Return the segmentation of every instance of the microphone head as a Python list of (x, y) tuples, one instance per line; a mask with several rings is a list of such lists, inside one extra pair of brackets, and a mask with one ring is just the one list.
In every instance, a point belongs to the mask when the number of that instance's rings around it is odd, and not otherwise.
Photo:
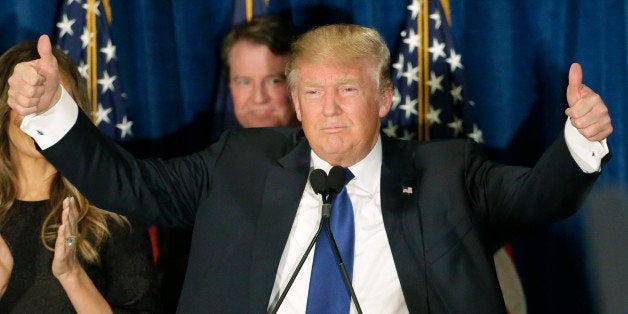
[(327, 188), (334, 194), (339, 193), (342, 189), (345, 183), (346, 175), (345, 169), (340, 166), (335, 166), (330, 169), (329, 174), (327, 178)]
[(316, 194), (322, 194), (320, 195), (326, 194), (327, 188), (327, 175), (324, 170), (320, 169), (315, 169), (311, 171), (310, 176), (310, 183), (313, 189)]

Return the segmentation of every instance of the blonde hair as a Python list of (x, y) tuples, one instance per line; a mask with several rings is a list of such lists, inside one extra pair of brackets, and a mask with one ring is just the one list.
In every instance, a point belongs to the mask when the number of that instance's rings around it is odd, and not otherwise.
[[(89, 263), (96, 264), (100, 263), (100, 257), (98, 252), (103, 242), (110, 237), (107, 221), (107, 217), (111, 217), (113, 221), (122, 225), (131, 226), (125, 217), (96, 208), (65, 178), (57, 172), (51, 183), (48, 204), (50, 211), (43, 224), (40, 235), (41, 241), (46, 249), (53, 252), (58, 228), (61, 224), (62, 202), (65, 197), (70, 196), (75, 198), (78, 211), (78, 256)], [(25, 41), (14, 46), (5, 52), (0, 58), (0, 230), (4, 226), (10, 215), (11, 211), (14, 207), (17, 195), (17, 176), (15, 168), (11, 160), (8, 133), (11, 108), (7, 105), (8, 81), (16, 64), (39, 58), (36, 41)], [(75, 64), (67, 55), (57, 48), (53, 48), (53, 53), (57, 60), (60, 70), (72, 82), (72, 86), (65, 86), (84, 112), (90, 115), (91, 111), (88, 105), (85, 83)]]
[(304, 64), (324, 64), (353, 65), (357, 62), (364, 61), (372, 67), (374, 78), (380, 91), (387, 88), (392, 88), (392, 82), (389, 69), (390, 59), (390, 53), (384, 41), (378, 32), (374, 29), (358, 25), (344, 24), (336, 24), (318, 27), (302, 35), (298, 40), (293, 43), (291, 56), (286, 66), (286, 73), (289, 89), (292, 90), (296, 84), (299, 67)]

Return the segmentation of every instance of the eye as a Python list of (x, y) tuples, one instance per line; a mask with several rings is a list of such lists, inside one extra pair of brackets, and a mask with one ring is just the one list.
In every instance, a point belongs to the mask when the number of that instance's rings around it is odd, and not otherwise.
[(310, 97), (314, 96), (318, 96), (322, 94), (321, 90), (312, 88), (307, 88), (309, 89), (305, 89), (303, 93), (307, 96), (311, 96)]
[(236, 86), (246, 86), (251, 84), (251, 80), (247, 78), (238, 77), (240, 78), (236, 78), (232, 79), (232, 84), (234, 84)]
[(355, 93), (359, 91), (358, 87), (353, 85), (344, 85), (339, 87), (339, 92), (344, 95), (350, 94), (348, 95), (350, 95)]
[(283, 76), (274, 76), (267, 79), (268, 84), (273, 85), (284, 85), (285, 83), (285, 77)]

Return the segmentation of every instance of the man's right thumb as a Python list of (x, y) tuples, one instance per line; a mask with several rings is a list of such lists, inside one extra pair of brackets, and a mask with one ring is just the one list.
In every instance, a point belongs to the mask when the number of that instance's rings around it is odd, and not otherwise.
[(54, 62), (54, 57), (52, 53), (52, 46), (49, 37), (46, 35), (41, 35), (39, 38), (37, 46), (37, 50), (43, 62), (46, 63)]

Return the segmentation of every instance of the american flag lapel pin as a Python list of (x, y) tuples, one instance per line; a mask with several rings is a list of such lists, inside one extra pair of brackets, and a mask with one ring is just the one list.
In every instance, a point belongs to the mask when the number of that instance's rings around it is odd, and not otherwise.
[(413, 188), (410, 186), (402, 186), (402, 193), (405, 194), (412, 195), (413, 193)]

